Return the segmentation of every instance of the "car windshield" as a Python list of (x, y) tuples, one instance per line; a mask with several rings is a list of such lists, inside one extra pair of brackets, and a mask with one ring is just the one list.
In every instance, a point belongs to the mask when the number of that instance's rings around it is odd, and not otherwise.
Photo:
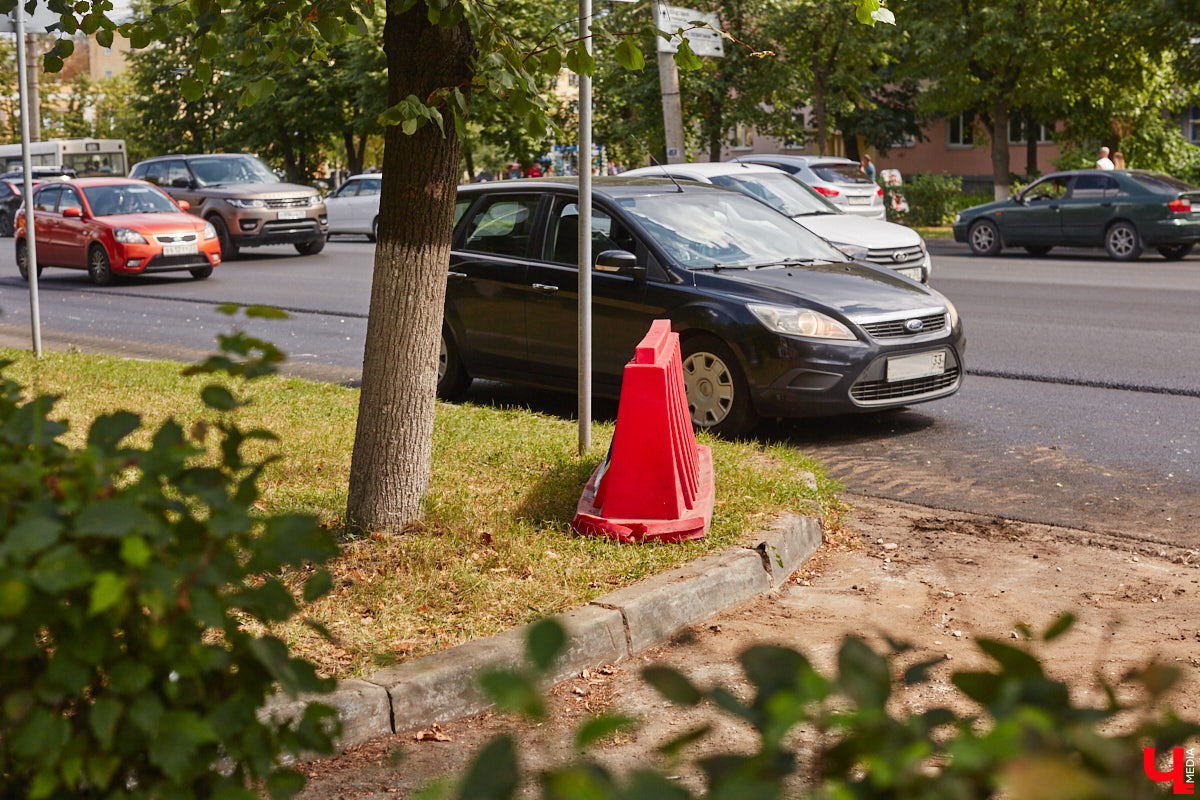
[(1141, 184), (1156, 191), (1166, 191), (1173, 192), (1178, 191), (1191, 192), (1200, 191), (1200, 187), (1195, 186), (1170, 176), (1159, 173), (1133, 173), (1128, 176)]
[(254, 183), (277, 183), (279, 179), (268, 166), (256, 157), (245, 155), (224, 155), (190, 159), (189, 164), (199, 186), (213, 186), (227, 184)]
[(708, 190), (678, 193), (652, 194), (620, 198), (617, 203), (636, 219), (675, 262), (689, 269), (752, 267), (768, 266), (795, 261), (833, 262), (846, 260), (842, 254), (805, 229), (763, 204), (737, 193)]
[(805, 215), (843, 213), (835, 206), (791, 176), (782, 173), (758, 172), (744, 175), (721, 175), (710, 178), (714, 184), (737, 190), (763, 201), (778, 211), (792, 217)]
[(84, 187), (82, 190), (93, 216), (100, 217), (141, 213), (177, 213), (181, 210), (170, 198), (151, 186), (128, 184), (112, 184)]
[(820, 179), (831, 183), (848, 184), (873, 184), (874, 182), (858, 165), (853, 163), (843, 164), (812, 164), (811, 169)]

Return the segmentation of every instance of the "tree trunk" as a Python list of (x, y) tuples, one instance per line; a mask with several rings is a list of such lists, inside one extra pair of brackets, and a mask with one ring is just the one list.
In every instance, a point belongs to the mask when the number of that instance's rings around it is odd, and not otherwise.
[(1011, 187), (1009, 157), (1008, 130), (1009, 111), (1006, 99), (998, 98), (993, 102), (992, 119), (992, 145), (991, 150), (994, 184), (994, 200), (1007, 200), (1011, 195)]
[(1038, 139), (1041, 127), (1033, 120), (1033, 115), (1027, 113), (1024, 118), (1026, 131), (1026, 175), (1030, 180), (1039, 172), (1037, 156)]
[(343, 138), (346, 156), (346, 163), (348, 172), (352, 175), (362, 173), (362, 161), (361, 150), (356, 151), (354, 135), (352, 128), (347, 127), (343, 129)]
[(813, 100), (813, 125), (816, 131), (818, 154), (823, 156), (827, 154), (826, 108), (825, 101), (826, 95), (824, 77), (818, 69), (814, 69)]
[[(409, 137), (396, 125), (386, 128), (379, 234), (376, 250), (355, 443), (352, 459), (347, 512), (347, 528), (398, 531), (418, 520), (429, 480), (437, 366), (461, 148), (451, 119), (447, 118), (444, 136), (434, 124), (426, 124)], [(390, 105), (410, 95), (425, 98), (440, 87), (469, 85), (474, 44), (465, 21), (450, 29), (429, 24), (426, 5), (419, 2), (401, 15), (388, 11), (384, 32)]]
[(288, 182), (298, 183), (297, 168), (290, 138), (285, 128), (281, 124), (279, 127), (279, 136), (285, 162), (285, 170)]
[(843, 130), (842, 135), (845, 151), (845, 157), (852, 160), (861, 162), (861, 154), (858, 145), (857, 134), (852, 131)]
[(711, 106), (711, 114), (708, 124), (708, 139), (709, 161), (715, 163), (722, 161), (722, 148), (724, 141), (723, 103), (720, 98), (714, 94)]
[(463, 153), (468, 181), (472, 183), (476, 180), (473, 156), (473, 152), (471, 148), (464, 145), (463, 148)]

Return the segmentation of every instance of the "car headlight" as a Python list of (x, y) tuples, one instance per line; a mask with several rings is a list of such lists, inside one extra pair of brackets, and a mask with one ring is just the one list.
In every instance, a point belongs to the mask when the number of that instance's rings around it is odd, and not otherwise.
[(113, 232), (114, 237), (118, 242), (125, 243), (136, 243), (143, 244), (148, 242), (143, 235), (136, 231), (128, 228), (116, 228)]
[(205, 241), (213, 239), (217, 237), (217, 233), (215, 228), (211, 222), (206, 222), (204, 229), (203, 237)]
[(958, 224), (959, 224), (962, 218), (962, 216), (961, 212), (957, 213), (956, 214), (953, 224), (957, 225)]
[(320, 195), (314, 195), (307, 198), (309, 207), (313, 207), (319, 205), (322, 201)]
[(266, 207), (265, 201), (258, 199), (228, 198), (225, 201), (234, 208), (243, 209), (253, 209)]
[(943, 301), (946, 307), (949, 319), (949, 323), (948, 328), (952, 330), (959, 323), (959, 315), (955, 306), (944, 294), (935, 290), (931, 290)]
[(843, 243), (831, 243), (837, 249), (853, 261), (865, 260), (868, 254), (868, 248), (858, 245)]
[(769, 330), (779, 334), (828, 339), (853, 340), (857, 338), (844, 324), (822, 313), (808, 309), (761, 304), (747, 304), (748, 310)]

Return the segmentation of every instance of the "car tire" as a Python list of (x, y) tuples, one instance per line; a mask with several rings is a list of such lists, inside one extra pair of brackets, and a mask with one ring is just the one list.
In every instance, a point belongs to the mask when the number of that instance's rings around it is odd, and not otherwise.
[(737, 357), (723, 341), (705, 333), (687, 337), (681, 344), (684, 384), (691, 420), (695, 428), (728, 438), (744, 436), (753, 428), (758, 419), (751, 401), (747, 382)]
[(300, 255), (314, 255), (321, 252), (325, 248), (326, 239), (325, 235), (318, 238), (305, 242), (298, 242), (293, 245)]
[(454, 400), (463, 396), (472, 382), (472, 378), (467, 372), (456, 343), (447, 326), (443, 325), (439, 351), (437, 394), (440, 398), (447, 400)]
[[(29, 278), (27, 263), (27, 245), (25, 239), (19, 239), (16, 243), (16, 260), (18, 271), (21, 277), (27, 281)], [(41, 276), (43, 268), (39, 263), (37, 270), (37, 277)]]
[(977, 256), (995, 256), (1000, 252), (1002, 245), (1000, 233), (997, 226), (989, 220), (981, 220), (973, 223), (968, 232), (968, 243), (973, 254)]
[(10, 237), (14, 235), (14, 219), (15, 211), (11, 209), (0, 210), (0, 237)]
[(193, 279), (200, 280), (206, 279), (212, 275), (213, 269), (212, 265), (211, 266), (203, 267), (191, 269), (189, 271)]
[(367, 235), (368, 241), (374, 244), (377, 240), (378, 232), (378, 219), (377, 217), (372, 221), (372, 226), (371, 233)]
[(1106, 250), (1111, 258), (1118, 261), (1133, 261), (1138, 259), (1142, 251), (1142, 245), (1139, 233), (1133, 224), (1125, 221), (1119, 221), (1112, 224), (1106, 231), (1104, 241)]
[(234, 242), (226, 223), (223, 218), (218, 215), (214, 215), (208, 219), (216, 231), (223, 261), (227, 261), (237, 259), (239, 255), (239, 246)]
[(1050, 252), (1053, 248), (1052, 246), (1042, 245), (1037, 246), (1025, 246), (1024, 249), (1031, 255), (1035, 257), (1040, 257), (1045, 255)]
[(1182, 243), (1184, 244), (1161, 245), (1156, 248), (1161, 255), (1168, 261), (1173, 261), (1180, 260), (1187, 256), (1194, 249), (1194, 243)]
[(88, 251), (88, 273), (93, 283), (98, 286), (107, 286), (113, 283), (114, 278), (109, 257), (103, 246), (94, 244)]

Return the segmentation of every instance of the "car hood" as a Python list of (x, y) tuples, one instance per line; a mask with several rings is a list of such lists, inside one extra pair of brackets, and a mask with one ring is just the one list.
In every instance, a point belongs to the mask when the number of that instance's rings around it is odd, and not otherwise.
[(910, 228), (894, 223), (871, 219), (865, 219), (861, 216), (838, 213), (803, 215), (792, 218), (799, 224), (829, 242), (854, 245), (875, 249), (909, 247), (918, 245), (922, 242), (918, 233)]
[(764, 302), (815, 305), (838, 311), (849, 317), (860, 317), (887, 314), (901, 314), (944, 307), (945, 303), (940, 294), (891, 270), (853, 262), (836, 262), (793, 267), (746, 270), (727, 269), (716, 273), (705, 271), (697, 274), (697, 283), (708, 283), (698, 275), (710, 276), (721, 282), (721, 288), (727, 290), (737, 286), (748, 299)]
[(206, 223), (189, 213), (180, 211), (168, 213), (144, 213), (113, 215), (96, 218), (97, 221), (112, 227), (118, 227), (129, 228), (144, 233), (159, 233), (184, 230), (189, 231), (202, 231)]
[(223, 198), (227, 197), (240, 198), (273, 199), (290, 198), (300, 196), (314, 196), (318, 194), (317, 190), (306, 186), (288, 183), (239, 183), (235, 184), (221, 184), (203, 187), (199, 191), (209, 196)]
[(970, 218), (1000, 210), (1004, 210), (1020, 206), (1015, 200), (1009, 199), (1007, 200), (995, 201), (971, 207), (962, 211), (961, 218)]

